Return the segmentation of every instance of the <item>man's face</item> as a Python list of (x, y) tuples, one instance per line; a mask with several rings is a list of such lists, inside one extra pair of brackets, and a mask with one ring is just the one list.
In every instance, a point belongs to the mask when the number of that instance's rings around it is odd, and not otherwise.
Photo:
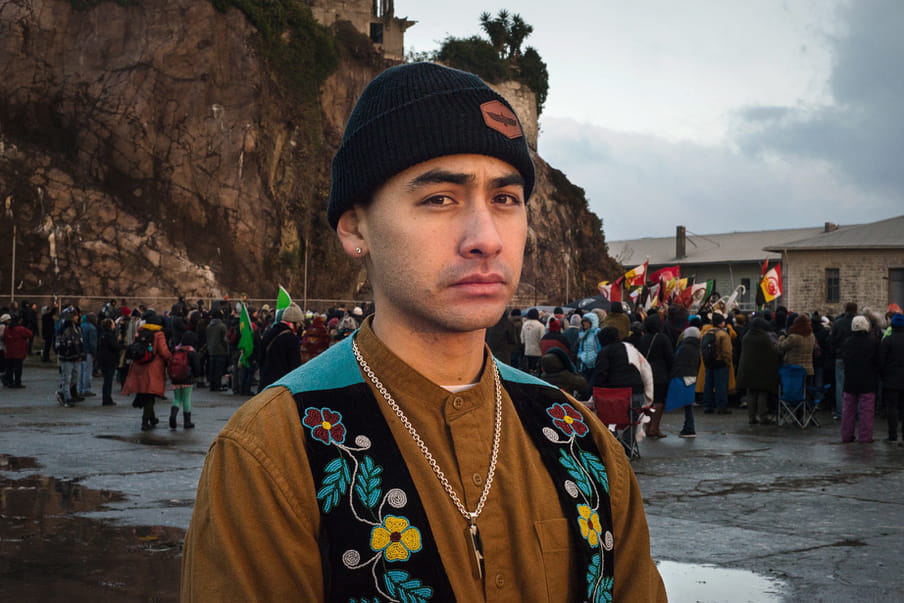
[[(374, 300), (380, 320), (403, 325), (412, 330), (430, 333), (469, 332), (494, 325), (517, 288), (522, 266), (527, 226), (522, 176), (512, 166), (500, 160), (482, 155), (450, 155), (418, 164), (396, 175), (381, 186), (368, 206), (359, 206), (343, 215), (339, 230), (343, 244), (350, 253), (358, 246), (365, 250), (369, 277), (374, 289)], [(358, 239), (343, 235), (347, 223), (354, 224)]]

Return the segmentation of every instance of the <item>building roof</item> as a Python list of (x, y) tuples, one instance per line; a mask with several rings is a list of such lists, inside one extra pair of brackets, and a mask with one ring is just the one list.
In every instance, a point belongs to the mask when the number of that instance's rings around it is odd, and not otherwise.
[(897, 248), (904, 248), (904, 215), (866, 224), (842, 226), (832, 232), (822, 232), (813, 236), (767, 244), (766, 249), (771, 252), (780, 252), (786, 250), (880, 249)]
[(761, 262), (767, 258), (778, 260), (781, 256), (779, 251), (770, 249), (784, 242), (809, 239), (824, 231), (824, 227), (819, 227), (726, 233), (718, 234), (698, 235), (688, 232), (686, 239), (686, 257), (676, 258), (676, 237), (646, 238), (608, 242), (609, 254), (623, 265), (627, 266), (640, 264), (649, 258), (650, 265), (723, 263), (730, 262)]

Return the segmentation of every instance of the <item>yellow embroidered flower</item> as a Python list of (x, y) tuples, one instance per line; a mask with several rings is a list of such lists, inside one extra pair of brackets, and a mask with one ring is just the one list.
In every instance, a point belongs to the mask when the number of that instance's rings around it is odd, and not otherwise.
[(600, 534), (602, 530), (600, 521), (597, 512), (592, 510), (588, 505), (577, 505), (579, 516), (578, 521), (582, 536), (586, 539), (591, 547), (598, 547), (600, 542)]
[(420, 551), (422, 547), (420, 530), (412, 526), (407, 518), (397, 516), (387, 515), (384, 519), (382, 525), (373, 527), (371, 534), (370, 546), (373, 551), (383, 551), (384, 557), (387, 561), (408, 561), (410, 553)]

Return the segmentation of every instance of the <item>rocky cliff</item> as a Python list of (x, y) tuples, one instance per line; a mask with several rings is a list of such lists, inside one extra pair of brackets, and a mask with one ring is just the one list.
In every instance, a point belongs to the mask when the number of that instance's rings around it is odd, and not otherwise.
[[(361, 266), (343, 256), (325, 219), (330, 159), (357, 94), (388, 62), (339, 27), (326, 33), (346, 38), (334, 45), (338, 61), (325, 81), (312, 83), (306, 95), (281, 72), (261, 31), (238, 9), (196, 0), (124, 1), (0, 0), (0, 201), (5, 201), (0, 229), (0, 288), (7, 292), (12, 272), (9, 241), (16, 226), (16, 288), (23, 295), (51, 293), (134, 297), (184, 295), (213, 297), (246, 291), (251, 297), (271, 297), (280, 282), (299, 295), (306, 283), (309, 298), (350, 299), (367, 293)], [(582, 191), (536, 156), (539, 182), (530, 205), (531, 231), (520, 297), (526, 302), (556, 301), (591, 294), (597, 281), (618, 271), (606, 250), (599, 219), (589, 211)], [(288, 45), (293, 32), (282, 32), (278, 39)]]

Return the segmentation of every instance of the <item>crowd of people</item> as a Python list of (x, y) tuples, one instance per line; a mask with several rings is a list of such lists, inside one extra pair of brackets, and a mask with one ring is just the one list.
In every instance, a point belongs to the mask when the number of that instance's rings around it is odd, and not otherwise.
[(696, 437), (693, 407), (702, 406), (704, 414), (731, 414), (731, 406), (746, 408), (749, 425), (775, 424), (780, 384), (779, 370), (784, 364), (803, 367), (807, 395), (830, 401), (824, 406), (840, 424), (842, 442), (872, 442), (875, 416), (885, 416), (888, 428), (887, 441), (904, 444), (904, 315), (898, 305), (890, 303), (884, 315), (869, 310), (859, 311), (856, 303), (847, 303), (844, 313), (834, 317), (817, 312), (797, 313), (782, 307), (748, 314), (737, 309), (690, 314), (684, 307), (675, 305), (633, 312), (627, 304), (612, 302), (609, 309), (565, 312), (560, 306), (547, 313), (531, 307), (523, 316), (520, 308), (507, 311), (496, 325), (487, 331), (487, 343), (497, 358), (532, 373), (593, 405), (593, 387), (631, 387), (634, 406), (651, 408), (647, 436), (659, 438), (668, 436), (661, 429), (662, 412), (683, 407), (685, 418), (680, 437)]
[[(172, 392), (169, 421), (170, 429), (177, 429), (179, 412), (183, 413), (183, 428), (193, 428), (191, 394), (194, 387), (204, 387), (213, 392), (229, 392), (250, 397), (356, 330), (371, 308), (356, 306), (350, 309), (341, 304), (321, 314), (303, 310), (295, 303), (278, 312), (265, 303), (259, 308), (246, 305), (253, 335), (249, 354), (240, 350), (240, 304), (225, 299), (206, 309), (203, 299), (191, 305), (181, 296), (170, 308), (161, 312), (142, 303), (131, 309), (125, 299), (110, 299), (95, 312), (83, 310), (75, 305), (47, 306), (39, 312), (36, 304), (25, 302), (0, 309), (0, 375), (5, 388), (25, 388), (22, 378), (24, 359), (30, 354), (40, 355), (43, 362), (52, 362), (54, 355), (59, 366), (60, 382), (56, 397), (60, 407), (70, 407), (98, 394), (94, 390), (94, 379), (101, 379), (101, 405), (114, 406), (114, 386), (119, 385), (122, 395), (134, 395), (131, 405), (142, 409), (141, 430), (153, 429), (159, 422), (155, 412), (155, 401), (167, 398), (167, 386)], [(44, 345), (40, 351), (33, 347), (39, 335)]]

